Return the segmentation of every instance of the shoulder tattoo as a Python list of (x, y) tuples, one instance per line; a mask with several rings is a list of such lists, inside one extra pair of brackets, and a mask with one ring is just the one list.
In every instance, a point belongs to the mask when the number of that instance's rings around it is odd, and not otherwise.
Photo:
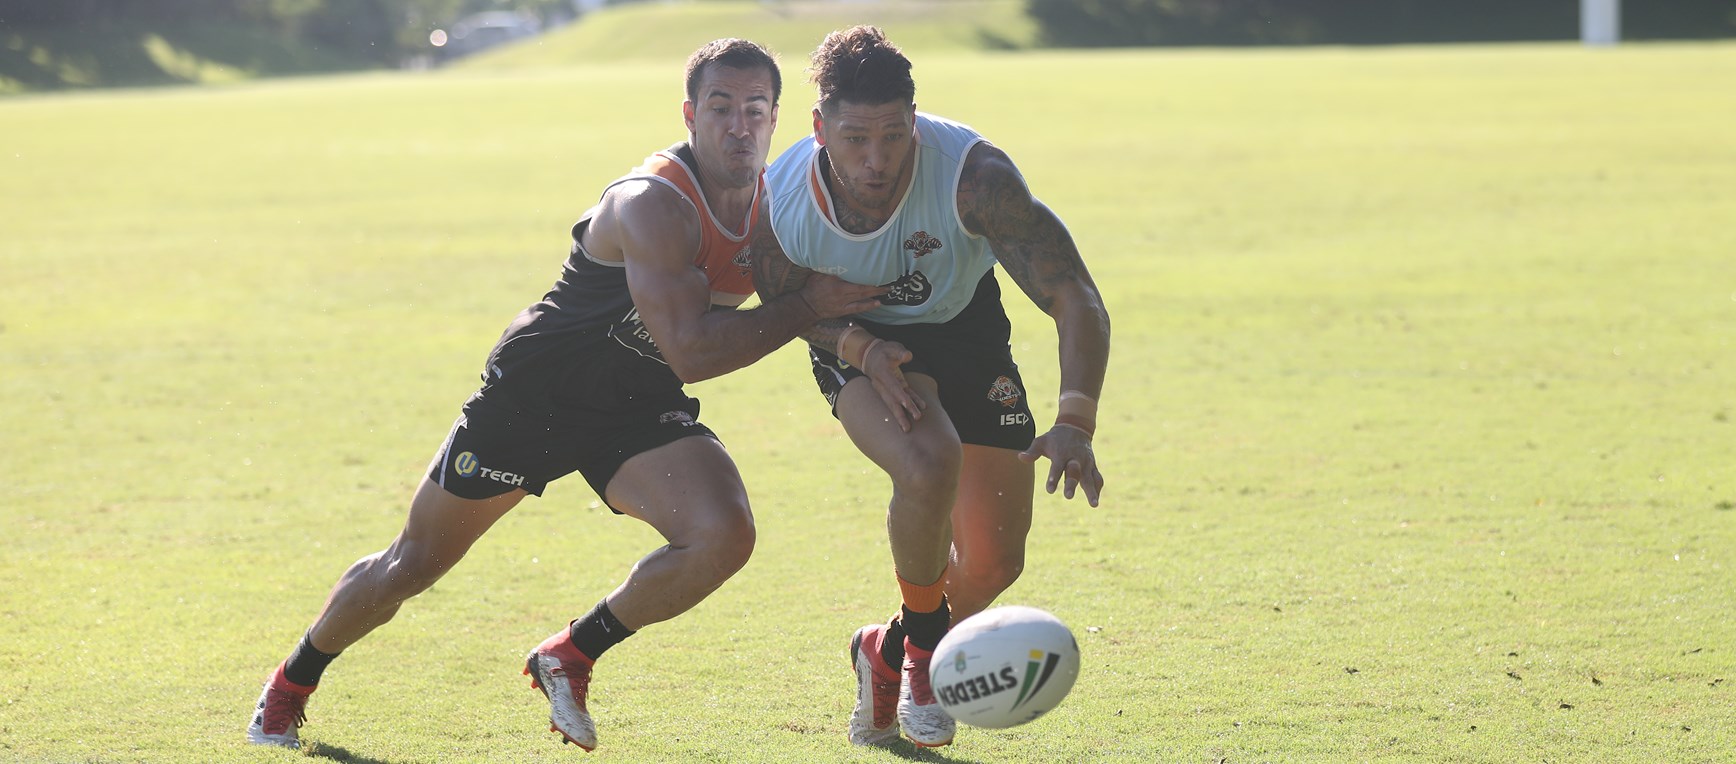
[(979, 144), (969, 155), (959, 181), (958, 204), (960, 217), (969, 231), (988, 237), (998, 260), (1007, 272), (1041, 309), (1047, 311), (1052, 303), (1052, 292), (1064, 283), (1079, 277), (1081, 262), (1076, 246), (1066, 228), (1055, 214), (1032, 195), (1022, 176), (1004, 152), (988, 144)]

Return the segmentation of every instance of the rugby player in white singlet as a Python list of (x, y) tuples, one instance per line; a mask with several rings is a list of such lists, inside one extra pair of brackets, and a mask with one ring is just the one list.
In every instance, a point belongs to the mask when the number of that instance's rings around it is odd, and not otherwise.
[[(904, 735), (920, 746), (950, 744), (956, 726), (935, 701), (926, 676), (931, 653), (952, 622), (984, 609), (1021, 574), (1031, 517), (1036, 460), (1049, 458), (1048, 492), (1064, 481), (1068, 499), (1078, 490), (1096, 507), (1103, 482), (1091, 445), (1109, 350), (1109, 319), (1100, 296), (1064, 223), (1033, 196), (1009, 156), (963, 125), (916, 111), (910, 61), (874, 27), (858, 27), (829, 35), (813, 55), (811, 74), (819, 92), (813, 134), (780, 155), (768, 172), (771, 224), (755, 234), (755, 283), (763, 298), (785, 293), (815, 271), (889, 288), (880, 306), (849, 321), (823, 321), (806, 333), (817, 383), (852, 440), (894, 483), (886, 523), (903, 606), (889, 624), (864, 626), (851, 640), (859, 691), (848, 734), (855, 744), (880, 744)], [(1008, 348), (1009, 327), (994, 272), (996, 264), (1057, 325), (1061, 381), (1056, 424), (1037, 436), (1027, 392)]]
[[(573, 243), (560, 279), (547, 295), (517, 316), (487, 358), (481, 388), (471, 396), (412, 500), (404, 528), (388, 549), (355, 562), (333, 588), (318, 618), (266, 683), (247, 730), (250, 743), (297, 747), (306, 704), (324, 669), (337, 654), (392, 618), (403, 602), (436, 583), (492, 524), (528, 495), (541, 495), (548, 483), (577, 470), (612, 510), (649, 524), (669, 542), (634, 564), (619, 587), (528, 653), (525, 671), (547, 699), (552, 730), (588, 751), (598, 744), (586, 697), (593, 664), (607, 650), (645, 626), (675, 617), (693, 607), (744, 565), (756, 541), (753, 520), (740, 476), (720, 442), (698, 419), (699, 403), (682, 392), (682, 385), (739, 369), (782, 345), (817, 320), (875, 308), (880, 290), (823, 276), (744, 311), (734, 309), (751, 293), (751, 242), (765, 205), (763, 170), (776, 120), (781, 80), (775, 60), (757, 44), (732, 38), (704, 45), (688, 60), (684, 119), (690, 137), (613, 183), (573, 228)], [(588, 548), (580, 533), (550, 542), (564, 564), (597, 565), (608, 550)], [(570, 592), (537, 593), (547, 607), (572, 608)], [(401, 671), (429, 671), (413, 658), (396, 656)]]

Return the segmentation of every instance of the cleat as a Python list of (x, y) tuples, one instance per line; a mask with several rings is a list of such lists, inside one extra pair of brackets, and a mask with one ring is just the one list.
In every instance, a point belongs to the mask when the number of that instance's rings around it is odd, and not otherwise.
[(850, 651), (858, 688), (856, 704), (851, 714), (848, 733), (850, 742), (858, 746), (885, 745), (899, 738), (899, 703), (900, 673), (887, 664), (881, 650), (888, 628), (883, 624), (872, 624), (859, 629), (852, 638)]
[(305, 708), (309, 695), (315, 688), (294, 684), (283, 677), (281, 664), (265, 685), (247, 730), (248, 743), (259, 745), (266, 745), (297, 749), (301, 748), (297, 729), (306, 721)]
[(586, 705), (593, 661), (578, 650), (572, 643), (568, 629), (562, 629), (529, 653), (524, 673), (532, 677), (532, 687), (541, 690), (550, 703), (550, 731), (561, 734), (563, 744), (571, 743), (586, 751), (594, 750), (597, 745), (595, 727)]
[(953, 741), (957, 723), (934, 698), (928, 671), (933, 653), (916, 647), (906, 640), (906, 655), (903, 665), (903, 685), (897, 708), (897, 716), (905, 736), (918, 746), (933, 748), (949, 745)]

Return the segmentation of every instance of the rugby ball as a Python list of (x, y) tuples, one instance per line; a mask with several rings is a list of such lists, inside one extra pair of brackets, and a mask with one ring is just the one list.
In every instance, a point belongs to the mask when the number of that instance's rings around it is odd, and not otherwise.
[(1069, 628), (1058, 619), (1041, 609), (1023, 606), (1006, 606), (987, 609), (958, 623), (939, 643), (930, 662), (930, 680), (936, 699), (952, 718), (969, 725), (988, 728), (1006, 728), (1026, 723), (1055, 708), (1067, 696), (1077, 677), (1081, 661), (1078, 646)]

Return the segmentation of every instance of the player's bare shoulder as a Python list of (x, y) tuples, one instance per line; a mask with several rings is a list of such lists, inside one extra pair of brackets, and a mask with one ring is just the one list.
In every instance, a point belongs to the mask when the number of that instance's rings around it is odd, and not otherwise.
[(993, 229), (1018, 222), (1020, 218), (1029, 215), (1034, 201), (1025, 180), (1007, 152), (983, 140), (969, 150), (961, 169), (957, 191), (957, 204), (961, 220), (970, 232), (981, 235), (992, 235)]
[(616, 183), (606, 190), (592, 219), (584, 244), (591, 257), (622, 263), (630, 251), (636, 256), (678, 256), (690, 261), (699, 246), (701, 231), (697, 208), (676, 189), (648, 178), (633, 178)]
[(1041, 310), (1050, 311), (1060, 291), (1088, 280), (1080, 254), (1064, 224), (1047, 206), (1034, 197), (1025, 180), (1008, 155), (992, 144), (980, 143), (972, 148), (961, 170), (957, 200), (960, 219), (970, 232), (987, 237), (999, 264)]

